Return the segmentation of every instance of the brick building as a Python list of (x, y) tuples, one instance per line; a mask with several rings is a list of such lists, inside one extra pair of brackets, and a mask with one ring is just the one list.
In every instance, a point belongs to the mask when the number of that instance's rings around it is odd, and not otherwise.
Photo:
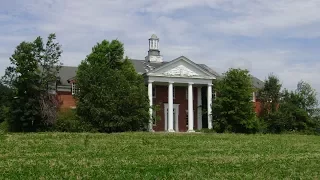
[[(215, 93), (212, 86), (212, 82), (221, 76), (216, 71), (203, 64), (198, 64), (187, 58), (182, 56), (170, 61), (163, 61), (159, 48), (159, 38), (153, 34), (149, 40), (149, 49), (148, 54), (144, 60), (131, 60), (137, 72), (144, 76), (148, 92), (150, 102), (150, 106), (159, 105), (160, 109), (157, 113), (159, 120), (154, 122), (150, 121), (149, 127), (150, 131), (188, 132), (192, 132), (196, 129), (208, 128), (212, 128), (211, 107), (211, 102), (214, 102)], [(77, 67), (63, 66), (60, 71), (60, 82), (57, 88), (57, 94), (62, 103), (62, 108), (75, 108), (76, 104), (73, 96), (76, 92), (75, 83), (74, 79), (76, 75)], [(252, 76), (252, 84), (255, 89), (259, 89), (263, 86), (263, 82)], [(255, 96), (255, 92), (253, 92), (252, 100), (254, 104), (255, 110), (258, 114), (260, 111), (260, 104), (258, 100)], [(154, 115), (154, 112), (150, 108), (150, 114)], [(205, 113), (201, 113), (204, 108)]]

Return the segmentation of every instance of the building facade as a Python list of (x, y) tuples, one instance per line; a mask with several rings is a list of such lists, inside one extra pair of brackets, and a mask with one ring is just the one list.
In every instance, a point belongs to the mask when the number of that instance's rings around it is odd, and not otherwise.
[[(149, 49), (148, 54), (144, 60), (131, 60), (137, 72), (143, 76), (148, 87), (148, 92), (150, 107), (158, 106), (157, 112), (152, 108), (149, 109), (150, 117), (149, 131), (187, 132), (193, 132), (197, 129), (207, 128), (212, 129), (212, 124), (211, 107), (214, 102), (215, 93), (214, 92), (212, 82), (221, 76), (218, 73), (204, 64), (197, 64), (186, 57), (182, 56), (170, 61), (163, 61), (159, 48), (159, 38), (153, 34), (149, 40)], [(76, 104), (73, 96), (77, 90), (75, 87), (75, 78), (77, 67), (71, 67), (63, 66), (60, 71), (60, 82), (57, 88), (57, 93), (61, 103), (61, 108), (75, 108)], [(257, 90), (263, 86), (263, 82), (252, 76), (252, 84)], [(260, 104), (253, 91), (253, 101), (255, 110), (258, 114), (260, 111)], [(152, 117), (157, 117), (155, 121)]]

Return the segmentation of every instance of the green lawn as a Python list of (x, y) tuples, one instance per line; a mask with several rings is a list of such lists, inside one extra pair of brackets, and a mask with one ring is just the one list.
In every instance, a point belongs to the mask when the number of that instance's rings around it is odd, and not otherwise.
[(0, 179), (132, 179), (320, 179), (320, 136), (286, 135), (244, 135), (222, 134), (191, 134), (143, 133), (101, 134), (42, 133), (36, 134), (14, 134), (0, 135)]

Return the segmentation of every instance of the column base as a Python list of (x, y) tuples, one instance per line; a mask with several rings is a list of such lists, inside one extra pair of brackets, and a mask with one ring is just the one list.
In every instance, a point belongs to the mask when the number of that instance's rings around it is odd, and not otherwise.
[(186, 132), (191, 132), (191, 133), (196, 131), (192, 130), (189, 130)]
[(152, 129), (149, 129), (149, 132), (156, 132)]
[(168, 132), (175, 132), (175, 130), (173, 129), (169, 130), (166, 131)]

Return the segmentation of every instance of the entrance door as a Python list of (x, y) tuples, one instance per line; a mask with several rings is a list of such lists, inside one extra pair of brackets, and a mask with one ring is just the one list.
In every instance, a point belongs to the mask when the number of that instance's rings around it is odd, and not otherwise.
[[(173, 128), (177, 133), (179, 130), (178, 126), (179, 122), (179, 104), (173, 104)], [(168, 117), (168, 104), (166, 104), (168, 103), (164, 104), (165, 120), (165, 130), (166, 132), (169, 128)]]

